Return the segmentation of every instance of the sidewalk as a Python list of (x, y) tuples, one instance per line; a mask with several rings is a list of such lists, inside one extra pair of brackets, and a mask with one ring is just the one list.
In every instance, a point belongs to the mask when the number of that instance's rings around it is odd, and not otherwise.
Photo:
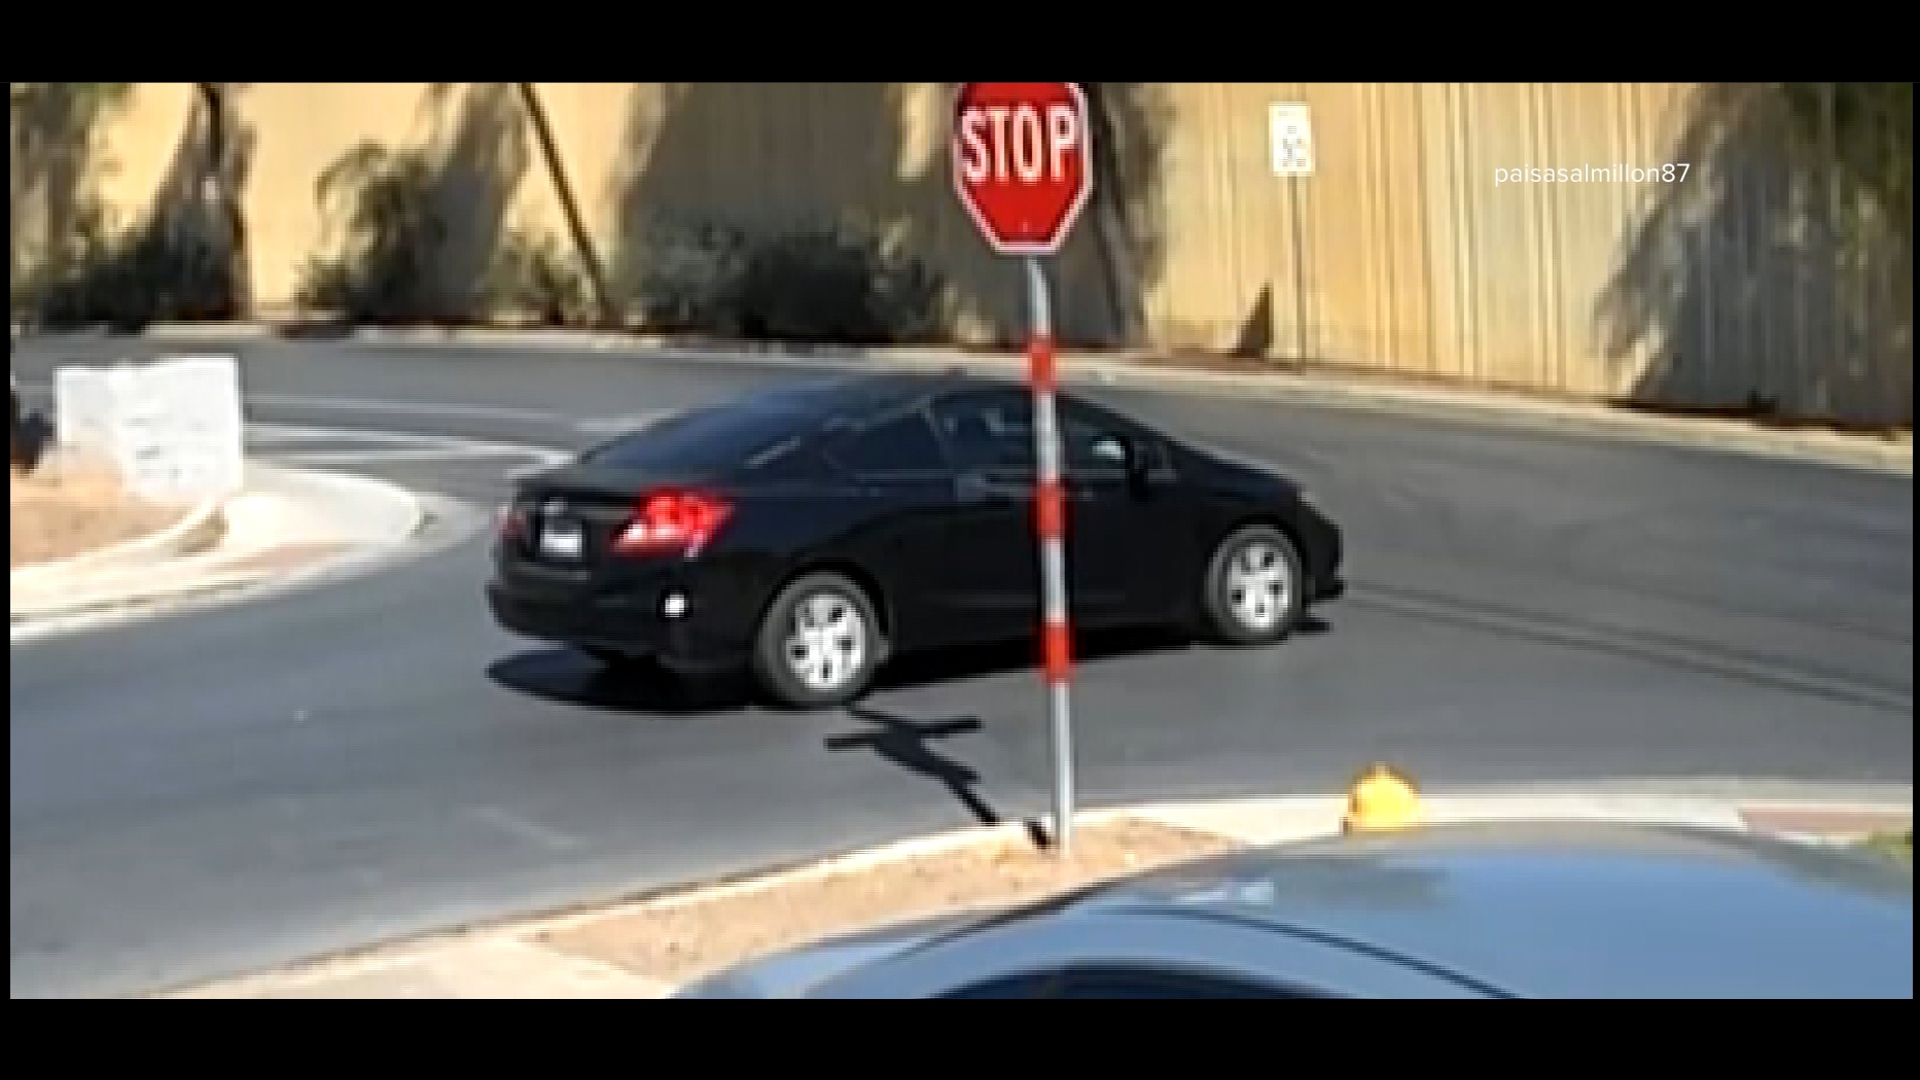
[(323, 472), (282, 468), (249, 462), (243, 490), (228, 500), (199, 508), (180, 525), (164, 533), (85, 558), (17, 570), (10, 578), (10, 640), (18, 642), (107, 618), (163, 608), (280, 579), (326, 565), (359, 552), (388, 548), (407, 540), (421, 524), (423, 510), (413, 495), (384, 482)]
[[(1119, 350), (1111, 353), (1068, 352), (1061, 355), (1062, 375), (1070, 381), (1306, 405), (1396, 413), (1440, 421), (1508, 425), (1560, 434), (1636, 439), (1912, 476), (1912, 432), (1892, 436), (1843, 433), (1811, 427), (1787, 427), (1748, 420), (1656, 414), (1596, 402), (1562, 401), (1519, 393), (1429, 385), (1361, 372), (1262, 370), (1258, 363), (1210, 358), (1199, 364), (1177, 363), (1157, 354)], [(701, 360), (814, 367), (870, 368), (877, 363), (920, 369), (960, 368), (1002, 374), (1019, 374), (1025, 362), (1018, 356), (948, 348), (856, 348), (732, 342), (704, 342), (655, 336), (532, 330), (422, 330), (363, 328), (338, 340), (409, 347), (502, 347), (655, 354), (682, 361)], [(215, 345), (271, 340), (298, 342), (265, 325), (156, 325), (147, 331), (149, 339)]]
[[(169, 998), (653, 998), (669, 997), (677, 983), (660, 971), (632, 961), (616, 962), (621, 950), (582, 948), (598, 934), (603, 940), (666, 925), (679, 934), (699, 934), (701, 908), (735, 908), (724, 929), (737, 937), (740, 904), (762, 894), (779, 908), (820, 897), (825, 883), (858, 879), (940, 856), (1025, 843), (1023, 824), (971, 829), (895, 844), (761, 877), (587, 910), (438, 935), (165, 994)], [(1426, 823), (1532, 820), (1593, 821), (1775, 833), (1820, 842), (1853, 841), (1873, 832), (1911, 829), (1911, 790), (1901, 800), (1750, 802), (1706, 797), (1576, 793), (1427, 797), (1422, 808)], [(1097, 829), (1160, 827), (1187, 831), (1197, 838), (1195, 852), (1301, 841), (1338, 833), (1346, 801), (1340, 797), (1279, 797), (1146, 806), (1085, 814), (1078, 818), (1092, 848)], [(974, 875), (1019, 877), (1011, 866)], [(779, 896), (782, 890), (798, 893), (810, 887), (817, 890), (806, 898)], [(655, 943), (654, 953), (675, 951), (672, 943)]]

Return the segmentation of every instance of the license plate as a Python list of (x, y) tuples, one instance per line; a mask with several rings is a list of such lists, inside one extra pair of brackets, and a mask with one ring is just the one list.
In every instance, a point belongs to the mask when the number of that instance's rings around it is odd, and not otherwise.
[(573, 522), (549, 521), (544, 524), (540, 535), (539, 546), (542, 553), (552, 557), (566, 559), (579, 559), (583, 553), (583, 535), (579, 524)]

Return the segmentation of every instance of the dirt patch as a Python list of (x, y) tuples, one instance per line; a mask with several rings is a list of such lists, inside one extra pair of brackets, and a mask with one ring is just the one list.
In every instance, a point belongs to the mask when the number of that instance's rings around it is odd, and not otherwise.
[(129, 496), (111, 469), (80, 462), (47, 460), (30, 473), (14, 468), (10, 475), (10, 569), (70, 557), (151, 534), (181, 520), (187, 511), (180, 508), (154, 506)]
[(767, 885), (761, 888), (613, 912), (532, 936), (533, 941), (565, 953), (614, 965), (645, 978), (677, 986), (747, 960), (834, 936), (910, 920), (1039, 901), (1081, 886), (1232, 849), (1232, 840), (1210, 834), (1124, 819), (1077, 829), (1071, 861), (1062, 860), (1023, 839), (991, 839), (964, 848)]

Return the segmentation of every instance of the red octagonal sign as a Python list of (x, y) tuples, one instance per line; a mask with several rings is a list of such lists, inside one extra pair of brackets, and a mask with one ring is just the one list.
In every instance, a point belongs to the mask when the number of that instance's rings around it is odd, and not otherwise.
[(1001, 254), (1030, 256), (1054, 254), (1064, 241), (1091, 192), (1092, 174), (1087, 103), (1078, 84), (1050, 82), (1020, 83), (963, 83), (958, 97), (952, 143), (953, 176), (958, 195), (990, 244)]

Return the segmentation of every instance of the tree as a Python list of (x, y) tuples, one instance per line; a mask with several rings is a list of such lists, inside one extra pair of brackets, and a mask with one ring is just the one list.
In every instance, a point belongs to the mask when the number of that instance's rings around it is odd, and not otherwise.
[(203, 160), (202, 194), (226, 232), (221, 246), (228, 258), (228, 278), (233, 293), (231, 301), (234, 318), (244, 320), (253, 314), (251, 271), (240, 184), (245, 148), (239, 135), (241, 129), (233, 103), (233, 94), (244, 84), (194, 83), (200, 107), (206, 119), (206, 153)]
[(587, 274), (604, 329), (616, 329), (622, 321), (608, 285), (605, 273), (593, 245), (564, 169), (548, 119), (532, 83), (518, 83), (517, 87), (540, 146), (548, 172), (563, 210), (578, 257)]

